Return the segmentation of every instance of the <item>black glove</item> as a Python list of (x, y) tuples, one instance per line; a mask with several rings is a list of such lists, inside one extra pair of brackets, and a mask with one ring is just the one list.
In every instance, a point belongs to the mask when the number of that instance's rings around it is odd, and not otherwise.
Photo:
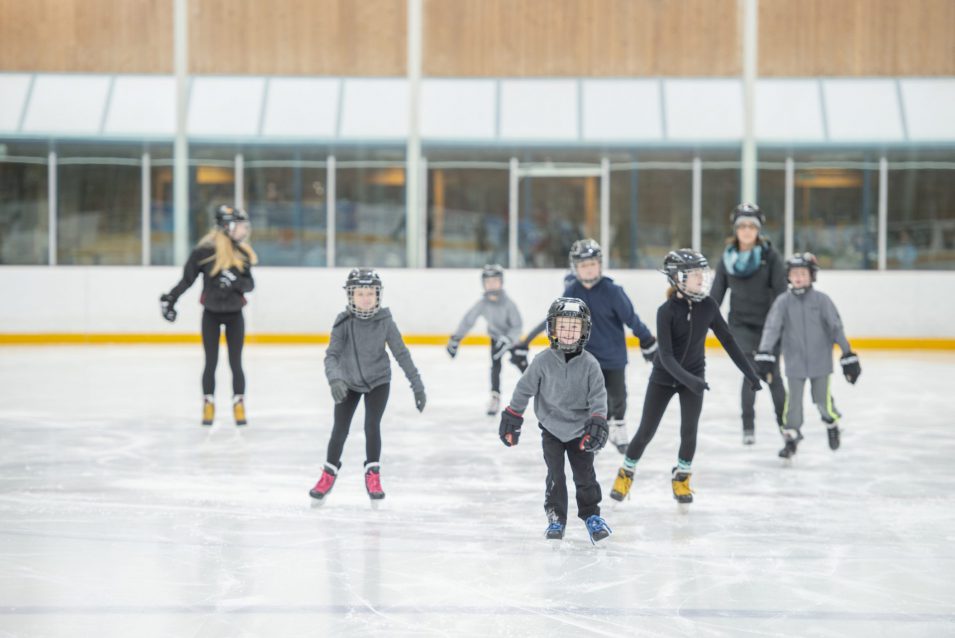
[(858, 356), (855, 352), (849, 351), (844, 354), (840, 360), (844, 375), (847, 381), (851, 384), (855, 384), (861, 373), (861, 369)]
[(497, 360), (501, 359), (505, 353), (505, 352), (509, 350), (512, 344), (511, 339), (505, 336), (498, 340), (492, 342), (492, 359)]
[(449, 339), (446, 349), (449, 355), (453, 358), (456, 356), (460, 344), (460, 340), (452, 336)]
[(216, 285), (221, 289), (226, 289), (231, 288), (234, 283), (238, 280), (238, 276), (230, 269), (221, 271), (216, 281)]
[(762, 385), (758, 379), (755, 379), (751, 380), (751, 390), (755, 392), (759, 391), (762, 389)]
[(768, 383), (772, 383), (774, 370), (776, 362), (776, 357), (773, 353), (767, 352), (757, 352), (754, 357), (756, 365), (756, 371), (760, 378), (761, 378)]
[(586, 420), (584, 434), (580, 442), (580, 450), (588, 452), (596, 452), (603, 448), (608, 439), (609, 433), (609, 426), (606, 419), (602, 416), (598, 415), (593, 415)]
[(170, 322), (174, 322), (177, 317), (177, 312), (174, 307), (175, 301), (176, 301), (170, 294), (164, 294), (160, 296), (161, 308), (161, 313), (163, 318)]
[(639, 341), (642, 355), (646, 362), (652, 362), (658, 349), (657, 339), (651, 335)]
[(528, 347), (523, 344), (519, 344), (510, 349), (510, 363), (518, 367), (523, 372), (528, 366)]
[(346, 398), (348, 391), (347, 385), (341, 380), (337, 379), (330, 382), (330, 387), (332, 396), (335, 403), (341, 403)]
[(426, 396), (423, 388), (420, 390), (414, 391), (415, 405), (418, 411), (422, 412), (426, 404)]
[(521, 415), (507, 407), (502, 413), (499, 429), (499, 437), (506, 447), (517, 446), (520, 437), (522, 425), (524, 420)]

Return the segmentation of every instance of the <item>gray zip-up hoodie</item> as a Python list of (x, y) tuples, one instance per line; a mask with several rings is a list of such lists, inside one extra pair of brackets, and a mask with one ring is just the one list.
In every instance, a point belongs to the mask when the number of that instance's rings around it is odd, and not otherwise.
[(523, 374), (514, 391), (509, 406), (514, 412), (523, 413), (527, 406), (530, 397), (534, 395), (534, 412), (541, 425), (564, 443), (583, 436), (585, 420), (592, 415), (607, 416), (607, 394), (604, 380), (599, 364), (593, 355), (585, 351), (566, 362), (564, 353), (551, 348), (538, 354)]
[(832, 346), (837, 343), (845, 354), (851, 349), (844, 333), (841, 319), (833, 301), (824, 293), (811, 288), (801, 295), (790, 291), (779, 296), (774, 302), (767, 317), (759, 347), (759, 352), (771, 352), (782, 337), (782, 353), (787, 377), (806, 379), (829, 375), (833, 371)]
[(350, 389), (358, 392), (366, 392), (391, 381), (391, 362), (385, 348), (386, 344), (409, 380), (413, 391), (423, 390), (423, 382), (388, 308), (382, 308), (370, 319), (358, 319), (346, 310), (339, 314), (334, 323), (329, 344), (324, 361), (326, 375), (329, 382), (342, 379)]
[(497, 301), (492, 301), (485, 296), (470, 309), (460, 323), (452, 338), (459, 341), (466, 335), (479, 317), (483, 316), (487, 322), (488, 332), (493, 340), (498, 341), (503, 337), (507, 337), (512, 344), (518, 342), (521, 336), (522, 320), (516, 305), (506, 294), (503, 290), (499, 290)]

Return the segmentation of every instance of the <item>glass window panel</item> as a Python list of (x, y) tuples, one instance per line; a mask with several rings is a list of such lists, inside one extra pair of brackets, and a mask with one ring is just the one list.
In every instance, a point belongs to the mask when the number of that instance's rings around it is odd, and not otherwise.
[(436, 168), (429, 171), (428, 186), (428, 265), (432, 267), (479, 267), (487, 263), (508, 264), (508, 240), (509, 172), (505, 162), (502, 168), (473, 168), (455, 169)]
[(83, 265), (124, 265), (141, 264), (142, 256), (141, 227), (141, 147), (125, 147), (64, 145), (58, 149), (57, 185), (58, 189), (57, 230), (57, 263)]
[(599, 177), (589, 176), (585, 177), (525, 177), (519, 181), (518, 249), (521, 266), (537, 268), (568, 268), (568, 251), (575, 240), (585, 237), (599, 238), (599, 212), (600, 182)]
[(366, 162), (350, 162), (340, 162), (336, 174), (336, 265), (343, 267), (369, 266), (374, 267), (400, 267), (406, 265), (405, 174), (403, 163), (370, 161)]
[(28, 265), (49, 263), (48, 245), (49, 219), (48, 196), (48, 172), (47, 151), (46, 146), (0, 143), (0, 264), (15, 264)]
[(202, 147), (194, 149), (190, 146), (189, 189), (189, 243), (191, 247), (214, 226), (214, 215), (216, 207), (221, 204), (235, 204), (235, 189), (234, 160), (237, 151), (233, 148)]
[(149, 148), (150, 154), (150, 251), (150, 264), (155, 265), (173, 265), (173, 218), (174, 200), (172, 147), (168, 146)]
[[(324, 161), (303, 160), (299, 154), (289, 149), (287, 160), (251, 159), (247, 152), (245, 159), (245, 205), (251, 215), (255, 248), (262, 262), (270, 265), (287, 266), (323, 266), (327, 264), (326, 255), (326, 182), (327, 174)], [(293, 155), (298, 155), (298, 159), (292, 159)]]
[(887, 267), (891, 269), (929, 269), (946, 270), (955, 269), (955, 152), (931, 151), (898, 153), (889, 156), (888, 190)]
[(836, 269), (869, 269), (877, 267), (877, 252), (878, 164), (860, 153), (820, 153), (795, 155), (794, 247), (796, 251), (811, 251), (818, 257), (821, 267)]
[[(785, 157), (780, 157), (767, 156), (759, 160), (757, 175), (757, 203), (766, 218), (761, 234), (769, 239), (779, 254), (786, 258), (785, 251)], [(728, 217), (726, 225), (729, 229)]]
[(726, 244), (726, 240), (732, 233), (729, 221), (730, 211), (741, 202), (741, 165), (738, 158), (710, 158), (703, 156), (702, 161), (701, 200), (701, 250), (713, 265), (721, 256)]
[(610, 266), (614, 268), (660, 268), (665, 254), (672, 249), (689, 246), (691, 241), (692, 172), (689, 158), (666, 155), (659, 157), (641, 157), (637, 163), (617, 163), (612, 165), (610, 196)]

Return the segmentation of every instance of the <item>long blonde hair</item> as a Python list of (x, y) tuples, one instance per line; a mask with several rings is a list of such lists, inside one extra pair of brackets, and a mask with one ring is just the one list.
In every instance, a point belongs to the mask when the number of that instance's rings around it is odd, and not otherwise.
[(215, 276), (226, 269), (235, 268), (242, 272), (246, 271), (247, 263), (254, 265), (258, 263), (257, 255), (250, 244), (246, 242), (236, 243), (222, 230), (218, 228), (213, 228), (199, 242), (199, 246), (209, 246), (214, 248), (214, 254), (200, 263), (214, 262), (211, 275)]

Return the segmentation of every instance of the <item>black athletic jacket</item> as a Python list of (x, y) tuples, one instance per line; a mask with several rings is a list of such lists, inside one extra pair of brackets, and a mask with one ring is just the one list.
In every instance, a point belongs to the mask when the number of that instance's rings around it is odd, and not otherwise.
[[(173, 304), (190, 287), (201, 273), (203, 277), (203, 290), (200, 301), (208, 310), (215, 312), (237, 312), (246, 304), (244, 293), (254, 290), (254, 282), (251, 272), (251, 265), (246, 257), (246, 268), (241, 272), (235, 268), (231, 268), (226, 272), (218, 273), (214, 278), (211, 274), (214, 260), (214, 247), (207, 245), (199, 245), (193, 251), (184, 267), (182, 280), (168, 293), (173, 297)], [(238, 253), (245, 255), (244, 251), (240, 248)]]
[(748, 277), (741, 277), (728, 273), (721, 254), (716, 267), (711, 293), (718, 306), (722, 304), (727, 288), (733, 292), (730, 299), (729, 325), (744, 325), (761, 330), (774, 300), (788, 289), (785, 266), (781, 257), (768, 239), (760, 237), (759, 243), (762, 247), (762, 254), (760, 264), (756, 271)]
[(737, 344), (712, 297), (706, 297), (703, 301), (690, 303), (687, 299), (674, 293), (657, 311), (657, 337), (659, 349), (654, 359), (650, 381), (658, 384), (675, 386), (684, 385), (697, 394), (702, 394), (706, 388), (705, 377), (705, 341), (707, 333), (711, 328), (737, 366), (751, 383), (759, 379), (743, 352)]

